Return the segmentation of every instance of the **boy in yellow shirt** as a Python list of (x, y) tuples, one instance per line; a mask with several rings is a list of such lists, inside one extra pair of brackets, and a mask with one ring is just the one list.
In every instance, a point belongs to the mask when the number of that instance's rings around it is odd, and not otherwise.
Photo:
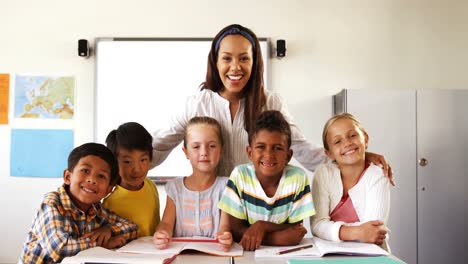
[(141, 125), (135, 122), (129, 122), (121, 125), (116, 129), (111, 131), (106, 138), (107, 147), (113, 152), (118, 161), (120, 181), (111, 194), (104, 199), (103, 205), (121, 216), (129, 219), (138, 225), (138, 237), (151, 236), (155, 233), (156, 228), (160, 221), (159, 206), (159, 195), (155, 184), (147, 176), (152, 157), (152, 137), (146, 129)]

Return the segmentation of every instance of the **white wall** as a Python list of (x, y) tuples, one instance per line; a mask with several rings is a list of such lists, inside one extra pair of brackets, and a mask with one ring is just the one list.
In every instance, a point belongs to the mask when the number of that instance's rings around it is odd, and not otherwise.
[[(90, 40), (101, 37), (212, 37), (227, 24), (240, 23), (254, 30), (259, 37), (282, 38), (287, 40), (287, 56), (281, 60), (271, 59), (271, 89), (279, 92), (285, 99), (303, 131), (312, 142), (320, 143), (321, 126), (331, 114), (331, 96), (343, 88), (401, 89), (450, 88), (468, 88), (468, 36), (465, 32), (468, 21), (468, 2), (453, 0), (289, 0), (240, 0), (236, 1), (216, 0), (131, 0), (71, 1), (49, 0), (0, 0), (0, 72), (15, 74), (26, 73), (52, 75), (73, 74), (76, 78), (75, 146), (93, 140), (94, 80), (94, 60), (77, 57), (77, 39), (84, 38)], [(3, 207), (0, 222), (0, 262), (16, 262), (29, 226), (43, 194), (60, 186), (61, 179), (14, 178), (9, 176), (9, 139), (11, 126), (0, 126), (0, 203)]]

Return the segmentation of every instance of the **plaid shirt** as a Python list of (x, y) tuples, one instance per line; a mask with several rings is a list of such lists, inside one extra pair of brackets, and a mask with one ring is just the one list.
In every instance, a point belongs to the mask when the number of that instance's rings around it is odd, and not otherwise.
[(99, 203), (93, 204), (86, 214), (76, 207), (71, 200), (66, 190), (65, 185), (59, 188), (57, 192), (51, 192), (46, 194), (33, 222), (25, 243), (23, 249), (20, 259), (21, 263), (56, 263), (61, 261), (65, 257), (74, 255), (83, 250), (96, 246), (96, 242), (91, 243), (88, 238), (82, 238), (81, 236), (103, 226), (110, 226), (112, 231), (112, 236), (124, 234), (128, 241), (137, 238), (137, 225), (127, 219), (120, 217), (104, 207)]

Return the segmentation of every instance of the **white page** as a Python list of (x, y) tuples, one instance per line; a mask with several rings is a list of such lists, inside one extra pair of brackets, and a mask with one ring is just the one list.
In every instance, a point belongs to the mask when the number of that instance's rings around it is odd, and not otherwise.
[(357, 255), (365, 255), (372, 256), (385, 255), (389, 255), (389, 253), (377, 245), (375, 244), (358, 242), (344, 241), (337, 242), (333, 241), (324, 240), (317, 237), (314, 237), (315, 244), (320, 251), (323, 255), (332, 253), (336, 254)]
[(145, 237), (141, 237), (136, 240), (132, 241), (126, 245), (116, 250), (119, 252), (136, 253), (155, 254), (162, 255), (166, 254), (170, 254), (174, 255), (179, 253), (184, 250), (196, 250), (204, 253), (216, 255), (221, 256), (243, 256), (243, 250), (241, 246), (236, 243), (233, 243), (229, 251), (225, 252), (221, 249), (219, 247), (218, 243), (208, 242), (171, 242), (168, 249), (157, 249), (154, 245), (152, 241), (153, 238), (150, 236)]
[(154, 246), (153, 241), (153, 236), (147, 236), (145, 237), (141, 237), (137, 239), (132, 241), (120, 248), (115, 251), (119, 252), (134, 253), (154, 254), (161, 255), (168, 254), (173, 255), (177, 254), (182, 250), (186, 243), (182, 242), (175, 242), (171, 243), (167, 249), (159, 249)]
[(122, 253), (100, 247), (94, 247), (80, 252), (76, 255), (72, 257), (68, 257), (63, 259), (61, 263), (72, 264), (80, 264), (86, 262), (115, 263), (143, 263), (162, 264), (164, 260), (171, 257), (171, 255), (138, 254)]
[[(363, 255), (368, 256), (372, 256), (389, 255), (389, 253), (378, 246), (374, 244), (367, 243), (343, 241), (339, 242), (329, 241), (321, 239), (317, 237), (311, 238), (304, 238), (298, 246), (283, 247), (273, 246), (263, 246), (255, 251), (255, 258), (279, 258), (304, 257), (309, 258), (320, 257), (327, 254)], [(280, 251), (308, 244), (313, 244), (313, 247), (289, 253), (278, 255), (277, 253)]]
[[(255, 258), (289, 258), (298, 256), (303, 257), (303, 256), (312, 257), (316, 258), (321, 256), (321, 254), (317, 247), (315, 246), (312, 238), (304, 238), (298, 245), (294, 246), (262, 246), (255, 251)], [(299, 246), (309, 245), (311, 244), (314, 246), (311, 248), (304, 249), (297, 251), (293, 252), (284, 254), (276, 254), (280, 251), (298, 247)]]

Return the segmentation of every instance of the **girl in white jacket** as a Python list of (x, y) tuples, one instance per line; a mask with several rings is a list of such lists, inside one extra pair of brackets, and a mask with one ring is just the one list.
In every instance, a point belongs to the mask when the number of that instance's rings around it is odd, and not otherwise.
[(387, 229), (385, 225), (388, 218), (390, 206), (390, 184), (389, 179), (385, 177), (382, 169), (368, 161), (365, 156), (369, 137), (365, 130), (356, 118), (350, 114), (346, 113), (332, 117), (325, 125), (322, 136), (326, 155), (335, 162), (319, 166), (314, 177), (312, 189), (314, 203), (317, 213), (311, 218), (311, 229), (314, 235), (324, 239), (335, 241), (358, 241), (380, 245), (385, 249), (389, 250), (387, 242)]

